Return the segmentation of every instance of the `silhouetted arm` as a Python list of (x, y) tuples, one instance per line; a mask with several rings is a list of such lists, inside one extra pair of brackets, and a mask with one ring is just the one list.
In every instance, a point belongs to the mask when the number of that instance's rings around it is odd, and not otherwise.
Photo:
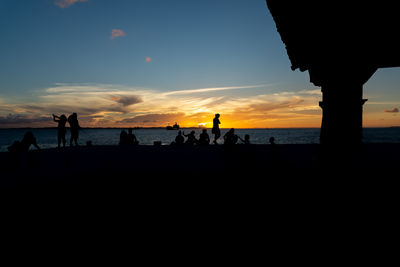
[(32, 145), (36, 147), (36, 148), (40, 150), (40, 148), (37, 143), (36, 140), (36, 139), (35, 137), (32, 141)]
[[(55, 122), (59, 122), (60, 120), (59, 121), (60, 117), (56, 116), (57, 115), (51, 114), (53, 115), (53, 119)], [(55, 119), (58, 118), (58, 120)]]

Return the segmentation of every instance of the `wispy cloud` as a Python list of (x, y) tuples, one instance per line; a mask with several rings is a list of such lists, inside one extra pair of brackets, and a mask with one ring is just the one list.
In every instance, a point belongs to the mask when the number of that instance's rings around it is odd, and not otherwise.
[[(245, 95), (236, 93), (231, 90), (257, 88), (261, 86), (232, 86), (179, 90), (168, 92), (150, 89), (98, 84), (58, 84), (54, 87), (43, 89), (30, 103), (6, 104), (7, 101), (0, 102), (0, 113), (3, 117), (3, 121), (17, 121), (13, 118), (3, 115), (11, 113), (31, 118), (44, 123), (42, 118), (48, 118), (47, 126), (55, 124), (51, 121), (51, 113), (62, 114), (78, 113), (83, 126), (98, 126), (102, 127), (113, 126), (157, 126), (170, 124), (176, 122), (183, 126), (194, 126), (201, 123), (210, 128), (215, 113), (221, 113), (222, 127), (284, 127), (309, 125), (313, 123), (317, 126), (320, 122), (321, 112), (314, 95), (307, 91), (263, 94), (259, 94), (259, 90), (247, 90)], [(20, 121), (29, 124), (29, 119)], [(213, 94), (218, 91), (222, 92), (218, 94)]]
[(111, 34), (110, 39), (114, 39), (118, 37), (126, 36), (126, 34), (123, 30), (119, 29), (112, 29), (112, 30)]
[(54, 4), (59, 7), (62, 8), (67, 8), (74, 4), (74, 3), (81, 2), (86, 2), (89, 0), (55, 0)]
[(13, 114), (9, 114), (5, 116), (0, 116), (0, 124), (4, 127), (25, 127), (28, 125), (34, 128), (36, 124), (38, 127), (42, 127), (45, 124), (50, 121), (49, 117), (48, 117), (29, 115)]
[(399, 111), (399, 109), (397, 108), (394, 108), (390, 109), (385, 109), (384, 112), (389, 113), (398, 113)]
[(230, 90), (245, 89), (254, 88), (258, 88), (261, 86), (232, 86), (228, 87), (220, 87), (208, 88), (192, 89), (180, 90), (168, 92), (163, 95), (178, 95), (187, 94), (200, 93), (218, 91)]

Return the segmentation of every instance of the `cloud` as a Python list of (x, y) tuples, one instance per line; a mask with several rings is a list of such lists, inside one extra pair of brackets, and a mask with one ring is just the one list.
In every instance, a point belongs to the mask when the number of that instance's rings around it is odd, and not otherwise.
[(0, 103), (0, 115), (10, 113), (48, 115), (53, 113), (62, 114), (69, 114), (73, 112), (86, 116), (93, 116), (98, 115), (103, 116), (107, 113), (113, 113), (124, 114), (132, 112), (134, 106), (144, 101), (141, 95), (149, 93), (136, 88), (123, 88), (111, 85), (99, 85), (87, 84), (77, 85), (59, 84), (56, 86), (42, 90), (36, 98), (28, 103), (18, 103), (12, 104)]
[(289, 108), (293, 108), (299, 105), (304, 102), (304, 99), (290, 99), (290, 100), (278, 102), (260, 101), (260, 103), (258, 103), (250, 104), (244, 107), (236, 109), (235, 112), (242, 113), (263, 114), (265, 114), (275, 110), (277, 110)]
[(31, 127), (34, 125), (39, 125), (43, 126), (43, 123), (49, 123), (51, 120), (50, 116), (48, 117), (38, 116), (14, 114), (9, 114), (6, 116), (0, 116), (0, 125), (8, 127)]
[(89, 0), (57, 0), (53, 3), (57, 6), (61, 8), (67, 8), (77, 2), (86, 2)]
[(132, 123), (144, 125), (142, 124), (148, 124), (158, 126), (183, 120), (185, 117), (185, 113), (181, 112), (177, 112), (179, 113), (164, 113), (166, 114), (158, 113), (148, 114), (142, 115), (138, 115), (133, 117), (127, 118), (121, 119), (123, 120), (118, 121), (118, 123)]
[(123, 105), (124, 107), (139, 103), (143, 102), (142, 98), (138, 96), (132, 95), (134, 96), (125, 96), (121, 95), (123, 96), (112, 96), (111, 99), (112, 100)]
[(389, 113), (398, 113), (399, 111), (399, 109), (397, 108), (391, 108), (393, 109), (385, 110), (384, 111), (384, 112)]
[[(23, 101), (11, 103), (4, 98), (0, 104), (0, 116), (8, 113), (19, 114), (28, 124), (29, 118), (50, 117), (52, 113), (59, 114), (69, 114), (77, 112), (81, 123), (85, 127), (113, 127), (117, 125), (121, 127), (136, 125), (141, 126), (164, 126), (170, 123), (178, 122), (183, 127), (194, 126), (204, 122), (208, 128), (212, 125), (212, 120), (215, 113), (220, 113), (222, 118), (222, 127), (283, 127), (289, 123), (297, 123), (289, 126), (298, 127), (300, 122), (310, 125), (311, 120), (316, 127), (320, 124), (321, 112), (314, 94), (306, 91), (259, 94), (259, 90), (246, 90), (246, 94), (236, 93), (238, 89), (263, 88), (259, 86), (233, 86), (178, 90), (166, 92), (159, 90), (104, 84), (56, 84), (55, 86), (38, 91), (37, 96), (28, 103)], [(50, 127), (54, 124), (50, 121)]]
[(231, 86), (229, 87), (219, 87), (209, 88), (191, 89), (181, 90), (173, 91), (165, 93), (165, 95), (178, 95), (185, 94), (200, 93), (216, 91), (230, 90), (243, 89), (257, 88), (261, 86)]
[(111, 40), (116, 38), (119, 37), (126, 36), (126, 34), (123, 30), (119, 29), (113, 29), (111, 33), (111, 37), (110, 38)]

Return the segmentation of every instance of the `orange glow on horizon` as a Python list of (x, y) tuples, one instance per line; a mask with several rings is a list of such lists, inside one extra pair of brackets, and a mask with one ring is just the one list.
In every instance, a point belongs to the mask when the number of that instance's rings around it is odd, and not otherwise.
[[(43, 90), (34, 103), (8, 103), (0, 98), (0, 103), (5, 111), (0, 116), (3, 122), (0, 127), (4, 128), (17, 127), (56, 127), (50, 114), (69, 114), (73, 112), (78, 113), (78, 118), (82, 127), (164, 127), (177, 123), (182, 127), (199, 127), (212, 128), (215, 113), (221, 114), (219, 128), (320, 128), (322, 118), (322, 111), (318, 105), (320, 90), (263, 94), (245, 96), (229, 95), (230, 90), (238, 90), (237, 87), (208, 88), (168, 91), (147, 90), (135, 88), (114, 87), (107, 85), (77, 85), (61, 84)], [(368, 105), (364, 110), (363, 127), (387, 127), (400, 125), (397, 109), (382, 109), (380, 105)]]

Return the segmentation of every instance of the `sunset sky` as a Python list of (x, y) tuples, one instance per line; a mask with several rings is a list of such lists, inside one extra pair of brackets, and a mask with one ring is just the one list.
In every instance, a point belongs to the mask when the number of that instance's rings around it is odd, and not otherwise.
[[(321, 100), (320, 88), (311, 85), (307, 72), (293, 71), (282, 42), (264, 0), (14, 0), (0, 0), (0, 127), (39, 127), (56, 126), (50, 114), (77, 114), (82, 127), (143, 127), (172, 125), (177, 122), (184, 127), (203, 125), (210, 128), (215, 113), (220, 113), (221, 128), (320, 127), (322, 113), (317, 102)], [(364, 106), (364, 127), (400, 126), (400, 68), (379, 70), (364, 87), (364, 97), (369, 99)]]

